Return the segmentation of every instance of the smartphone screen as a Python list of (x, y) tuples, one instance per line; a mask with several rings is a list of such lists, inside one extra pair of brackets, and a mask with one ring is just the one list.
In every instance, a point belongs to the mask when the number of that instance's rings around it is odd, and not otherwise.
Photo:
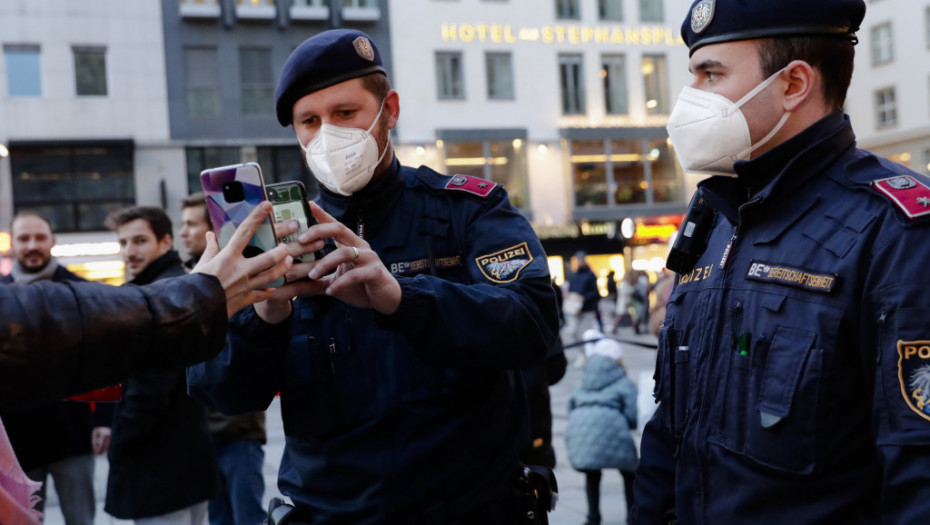
[[(288, 181), (265, 185), (268, 200), (272, 202), (276, 222), (296, 219), (299, 224), (298, 231), (279, 239), (282, 244), (296, 241), (301, 233), (305, 232), (309, 227), (317, 223), (310, 210), (304, 185), (299, 181)], [(311, 253), (307, 253), (294, 259), (299, 262), (308, 262), (321, 258), (332, 249), (328, 246), (322, 250)]]
[[(201, 183), (205, 194), (207, 206), (220, 247), (225, 247), (236, 230), (256, 206), (266, 199), (264, 185), (260, 167), (255, 162), (208, 169), (201, 172)], [(267, 217), (258, 227), (243, 252), (244, 257), (252, 257), (274, 248), (276, 244), (271, 218)], [(275, 287), (284, 284), (283, 277), (267, 287)]]

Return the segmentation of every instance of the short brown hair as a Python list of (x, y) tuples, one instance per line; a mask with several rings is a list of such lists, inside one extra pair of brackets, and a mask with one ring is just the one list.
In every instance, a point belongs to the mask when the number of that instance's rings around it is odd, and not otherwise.
[(50, 231), (54, 232), (53, 226), (50, 220), (44, 215), (38, 212), (31, 210), (24, 210), (15, 214), (10, 223), (10, 231), (12, 234), (13, 225), (18, 219), (26, 217), (34, 217), (40, 219), (46, 223), (49, 227)]
[(204, 219), (209, 228), (212, 229), (212, 221), (206, 203), (205, 192), (196, 192), (182, 199), (181, 204), (182, 210), (188, 208), (198, 206), (203, 206)]
[(854, 54), (854, 45), (847, 39), (812, 36), (808, 37), (791, 37), (763, 38), (758, 40), (759, 59), (763, 77), (767, 78), (786, 66), (793, 60), (802, 60), (821, 73), (823, 89), (822, 94), (827, 105), (834, 111), (843, 109), (853, 70)]
[(160, 208), (152, 206), (133, 206), (113, 211), (106, 218), (105, 224), (110, 230), (115, 232), (120, 227), (127, 223), (137, 219), (143, 219), (148, 223), (157, 240), (162, 240), (166, 235), (171, 237), (173, 229), (172, 221), (164, 211)]

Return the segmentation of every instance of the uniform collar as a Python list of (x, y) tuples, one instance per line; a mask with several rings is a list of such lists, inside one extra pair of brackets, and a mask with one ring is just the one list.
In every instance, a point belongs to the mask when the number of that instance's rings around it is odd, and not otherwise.
[(727, 216), (734, 224), (737, 220), (739, 207), (751, 200), (757, 203), (788, 197), (808, 181), (822, 173), (822, 169), (855, 145), (855, 138), (848, 117), (838, 110), (829, 114), (788, 140), (760, 156), (748, 161), (737, 161), (735, 165), (736, 177), (714, 176), (700, 183), (715, 209)]

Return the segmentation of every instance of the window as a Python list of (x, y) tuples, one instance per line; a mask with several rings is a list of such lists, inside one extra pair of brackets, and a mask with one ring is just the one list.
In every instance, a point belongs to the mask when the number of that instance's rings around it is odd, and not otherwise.
[(646, 115), (664, 115), (669, 113), (669, 103), (667, 69), (666, 60), (665, 55), (644, 55), (641, 70), (644, 81), (646, 101)]
[(600, 20), (615, 21), (623, 21), (623, 0), (598, 0), (598, 11)]
[(275, 84), (274, 74), (272, 70), (271, 51), (265, 48), (240, 48), (240, 74), (242, 101), (242, 110), (244, 115), (249, 116), (269, 115), (273, 113)]
[(73, 50), (76, 91), (77, 96), (107, 96), (106, 60), (106, 49), (99, 47), (74, 47)]
[(625, 73), (625, 59), (624, 55), (604, 55), (602, 58), (602, 67), (601, 76), (603, 80), (603, 84), (605, 100), (605, 107), (607, 114), (618, 115), (628, 114), (628, 100), (627, 85)]
[(930, 176), (930, 148), (923, 149), (923, 155), (922, 172)]
[(640, 20), (643, 22), (664, 22), (664, 16), (663, 1), (659, 0), (639, 0), (640, 10)]
[(263, 146), (257, 147), (257, 161), (262, 168), (263, 178), (266, 183), (289, 181), (297, 180), (303, 183), (307, 192), (308, 199), (314, 199), (319, 193), (319, 185), (305, 163), (303, 150), (294, 144), (293, 146)]
[(40, 49), (38, 45), (4, 45), (4, 55), (7, 72), (7, 83), (9, 96), (18, 97), (41, 96)]
[(875, 91), (876, 122), (879, 129), (891, 127), (895, 126), (897, 118), (896, 113), (895, 91), (893, 87)]
[(374, 8), (378, 7), (377, 0), (343, 0), (343, 7), (350, 8)]
[(236, 164), (241, 161), (241, 154), (238, 147), (188, 147), (186, 150), (188, 193), (192, 193), (203, 190), (200, 181), (200, 173), (205, 169)]
[(872, 42), (872, 62), (874, 66), (892, 61), (893, 57), (892, 30), (890, 23), (885, 23), (872, 28), (871, 32)]
[(184, 49), (185, 63), (186, 101), (189, 116), (193, 118), (218, 117), (221, 113), (221, 109), (217, 52), (215, 48), (188, 48)]
[(462, 54), (459, 52), (436, 52), (435, 56), (437, 81), (437, 92), (439, 100), (460, 99), (465, 99), (462, 66)]
[(105, 231), (104, 220), (109, 212), (135, 203), (133, 167), (133, 144), (129, 141), (93, 141), (93, 142), (10, 145), (10, 155), (15, 211), (30, 209), (45, 214), (52, 222), (56, 232)]
[(584, 85), (582, 71), (582, 56), (574, 54), (559, 55), (560, 85), (561, 89), (562, 109), (563, 114), (567, 115), (582, 114), (586, 113), (586, 107), (584, 93)]
[(676, 202), (680, 200), (681, 186), (676, 172), (674, 159), (665, 139), (654, 138), (606, 139), (574, 140), (570, 142), (570, 159), (574, 185), (575, 205), (581, 207), (636, 204), (660, 202)]
[(514, 94), (511, 53), (496, 53), (488, 52), (486, 56), (487, 92), (488, 98), (492, 100), (514, 100)]
[(518, 138), (510, 140), (494, 140), (465, 142), (445, 141), (445, 149), (446, 169), (448, 173), (468, 175), (492, 181), (505, 187), (514, 206), (524, 210), (528, 204), (528, 194), (526, 182), (526, 167), (524, 146), (525, 140)]
[(580, 20), (580, 9), (578, 0), (556, 0), (556, 19)]

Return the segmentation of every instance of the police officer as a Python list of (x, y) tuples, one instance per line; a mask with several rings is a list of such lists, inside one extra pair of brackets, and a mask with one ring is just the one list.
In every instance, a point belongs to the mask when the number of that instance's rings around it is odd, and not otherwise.
[(866, 11), (863, 0), (777, 1), (695, 0), (680, 31), (689, 49), (693, 84), (684, 88), (669, 119), (668, 132), (684, 169), (711, 174), (698, 188), (715, 211), (706, 245), (694, 265), (679, 272), (660, 334), (655, 396), (661, 404), (644, 431), (631, 524), (665, 523), (674, 515), (682, 523), (926, 523), (930, 512), (930, 288), (926, 262), (930, 256), (930, 179), (856, 148), (850, 122), (842, 110), (853, 67), (855, 36)]
[[(292, 255), (316, 252), (330, 238), (338, 247), (320, 260), (294, 266), (285, 284), (267, 302), (241, 312), (230, 321), (230, 345), (214, 360), (189, 370), (190, 390), (227, 413), (265, 409), (280, 390), (286, 446), (279, 472), (279, 489), (293, 501), (295, 520), (304, 523), (483, 523), (527, 523), (526, 493), (518, 488), (519, 454), (528, 442), (528, 412), (518, 369), (541, 361), (559, 333), (556, 306), (544, 253), (530, 225), (510, 203), (504, 189), (490, 181), (464, 176), (444, 176), (430, 169), (401, 166), (394, 156), (388, 131), (396, 126), (400, 108), (398, 94), (390, 87), (376, 43), (359, 31), (339, 29), (316, 34), (297, 47), (284, 65), (276, 95), (277, 118), (283, 126), (292, 125), (307, 162), (323, 190), (311, 209), (318, 222), (290, 246)], [(294, 230), (287, 223), (278, 230), (279, 237)]]

